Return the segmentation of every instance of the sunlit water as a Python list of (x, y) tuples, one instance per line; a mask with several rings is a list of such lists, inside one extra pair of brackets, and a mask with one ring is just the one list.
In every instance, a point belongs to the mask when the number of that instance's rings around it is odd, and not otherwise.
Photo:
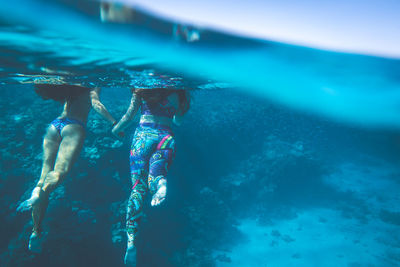
[[(15, 212), (16, 206), (29, 195), (40, 172), (42, 136), (47, 125), (61, 109), (58, 104), (38, 98), (33, 91), (32, 83), (69, 83), (103, 87), (102, 100), (114, 116), (121, 117), (129, 102), (129, 86), (180, 88), (191, 90), (193, 97), (192, 107), (181, 127), (175, 129), (177, 144), (177, 155), (169, 176), (168, 201), (160, 208), (148, 208), (138, 246), (138, 266), (369, 266), (396, 266), (400, 264), (400, 231), (399, 188), (400, 64), (398, 60), (324, 51), (267, 41), (241, 38), (206, 29), (199, 29), (196, 39), (188, 39), (175, 30), (182, 25), (160, 19), (155, 23), (129, 25), (101, 23), (98, 2), (64, 1), (22, 1), (4, 2), (0, 8), (0, 74), (1, 150), (0, 216), (1, 220), (0, 263), (9, 266), (122, 266), (125, 237), (123, 230), (125, 201), (130, 189), (128, 154), (130, 135), (122, 142), (114, 140), (106, 123), (93, 114), (89, 118), (87, 139), (80, 157), (67, 181), (54, 194), (44, 225), (47, 236), (42, 255), (34, 256), (26, 248), (30, 229), (29, 214), (20, 215)], [(148, 14), (148, 22), (157, 19)]]

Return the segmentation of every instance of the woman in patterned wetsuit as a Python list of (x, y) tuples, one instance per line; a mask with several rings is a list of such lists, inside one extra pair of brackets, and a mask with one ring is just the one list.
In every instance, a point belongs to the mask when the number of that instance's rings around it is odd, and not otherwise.
[(173, 133), (170, 127), (174, 123), (179, 125), (182, 117), (188, 110), (190, 105), (190, 100), (188, 90), (156, 89), (134, 89), (132, 93), (131, 103), (126, 113), (112, 130), (114, 135), (121, 135), (123, 130), (134, 117), (138, 110), (141, 109), (141, 115), (139, 125), (135, 132), (132, 142), (130, 154), (130, 159), (131, 177), (133, 186), (127, 207), (126, 224), (127, 235), (128, 239), (127, 244), (127, 250), (125, 256), (125, 264), (136, 266), (136, 250), (134, 242), (142, 212), (143, 202), (148, 191), (152, 194), (151, 206), (160, 205), (165, 200), (167, 183), (166, 176), (175, 154), (175, 142)]

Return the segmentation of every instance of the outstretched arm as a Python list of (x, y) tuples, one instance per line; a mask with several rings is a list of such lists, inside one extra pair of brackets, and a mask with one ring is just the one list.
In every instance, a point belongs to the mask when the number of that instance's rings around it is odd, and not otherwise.
[(96, 89), (92, 89), (90, 92), (91, 103), (94, 110), (105, 119), (115, 126), (116, 122), (116, 121), (111, 115), (106, 108), (101, 102), (99, 98), (100, 90), (100, 88), (94, 88)]
[(130, 104), (126, 112), (120, 120), (114, 127), (112, 130), (112, 134), (116, 135), (124, 130), (134, 118), (139, 108), (140, 99), (139, 95), (138, 97), (135, 93), (132, 93), (132, 96)]

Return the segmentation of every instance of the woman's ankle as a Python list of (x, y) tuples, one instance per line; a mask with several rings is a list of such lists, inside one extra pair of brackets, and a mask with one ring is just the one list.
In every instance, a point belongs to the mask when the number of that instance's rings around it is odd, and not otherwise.
[(128, 233), (127, 234), (127, 247), (130, 248), (135, 246), (134, 244), (135, 238), (134, 234)]
[(32, 232), (31, 237), (40, 237), (42, 233), (42, 231), (38, 229), (32, 229)]

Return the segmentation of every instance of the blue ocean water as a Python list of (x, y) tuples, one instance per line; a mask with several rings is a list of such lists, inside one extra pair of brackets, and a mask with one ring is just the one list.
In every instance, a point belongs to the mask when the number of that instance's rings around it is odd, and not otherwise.
[(148, 206), (138, 242), (138, 266), (396, 266), (400, 265), (399, 148), (400, 61), (393, 59), (325, 51), (262, 40), (248, 39), (164, 20), (138, 10), (139, 21), (132, 24), (102, 23), (99, 16), (99, 3), (80, 1), (21, 1), (2, 3), (0, 10), (0, 73), (1, 151), (0, 215), (1, 221), (0, 264), (6, 266), (122, 266), (126, 239), (124, 231), (125, 206), (131, 186), (129, 176), (129, 149), (131, 133), (122, 142), (113, 138), (108, 125), (93, 113), (89, 118), (87, 138), (80, 157), (65, 183), (54, 192), (44, 224), (47, 234), (42, 255), (34, 255), (27, 251), (27, 241), (31, 227), (29, 214), (17, 214), (16, 206), (28, 197), (40, 174), (42, 138), (47, 125), (62, 109), (58, 104), (40, 99), (34, 94), (32, 82), (69, 83), (103, 87), (101, 99), (115, 117), (123, 115), (129, 103), (129, 87), (138, 84), (151, 86), (166, 80), (175, 87), (190, 90), (193, 96), (192, 106), (182, 126), (176, 129), (177, 155), (169, 175), (168, 199), (163, 206), (155, 208)]

